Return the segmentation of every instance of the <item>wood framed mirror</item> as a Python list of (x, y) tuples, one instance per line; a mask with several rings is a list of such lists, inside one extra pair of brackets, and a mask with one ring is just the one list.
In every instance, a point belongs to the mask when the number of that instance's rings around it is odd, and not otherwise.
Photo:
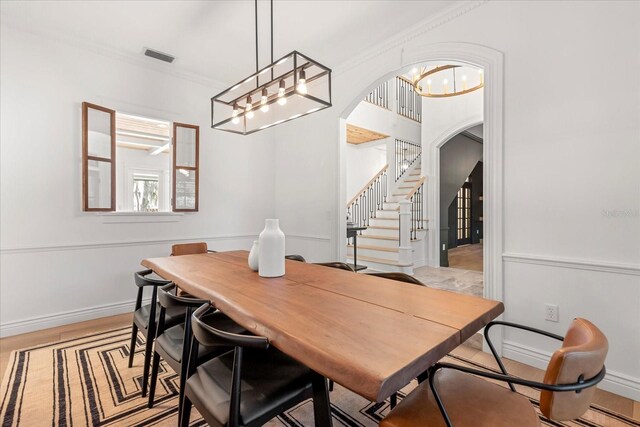
[(115, 199), (116, 177), (116, 134), (115, 111), (104, 107), (89, 103), (83, 101), (82, 108), (82, 208), (84, 212), (99, 211), (115, 211), (116, 207)]

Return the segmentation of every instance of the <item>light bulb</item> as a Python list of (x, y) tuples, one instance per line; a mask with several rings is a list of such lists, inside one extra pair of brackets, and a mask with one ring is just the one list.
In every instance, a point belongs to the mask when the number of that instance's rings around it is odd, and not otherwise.
[(465, 75), (462, 76), (462, 81), (466, 81), (467, 80), (467, 76)]
[(299, 78), (296, 90), (300, 93), (302, 94), (306, 94), (307, 92), (306, 79), (306, 74), (304, 70), (305, 69), (302, 69), (299, 74)]
[(448, 79), (444, 79), (443, 82), (444, 85), (447, 85), (448, 83)]
[(279, 84), (278, 97), (280, 97), (280, 98), (284, 96), (286, 91), (285, 82), (284, 80), (280, 80)]
[(282, 97), (280, 98), (279, 98), (277, 102), (278, 102), (279, 105), (284, 106), (287, 102), (287, 98), (283, 97)]
[(250, 111), (247, 113), (246, 114), (247, 119), (252, 119), (254, 116), (254, 112), (252, 111)]
[(246, 102), (246, 111), (250, 111), (253, 107), (252, 104), (252, 100), (251, 96), (248, 96)]
[(417, 75), (417, 70), (418, 72), (417, 68), (414, 67), (411, 71), (411, 73), (415, 75), (416, 73)]
[(238, 117), (235, 117), (231, 120), (233, 124), (238, 124), (240, 120)]
[(269, 111), (269, 105), (265, 104), (260, 107), (260, 110), (265, 113)]
[(232, 117), (237, 117), (239, 113), (239, 109), (237, 104), (234, 104), (232, 113)]
[(261, 104), (263, 105), (267, 103), (268, 97), (268, 93), (266, 88), (264, 88), (262, 92), (261, 100)]

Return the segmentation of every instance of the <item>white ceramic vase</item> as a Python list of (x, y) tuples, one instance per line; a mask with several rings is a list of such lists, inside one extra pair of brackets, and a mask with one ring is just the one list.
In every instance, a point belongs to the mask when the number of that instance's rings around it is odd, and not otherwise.
[(252, 271), (258, 271), (259, 267), (259, 244), (258, 240), (254, 240), (248, 258), (248, 264)]
[(279, 229), (279, 219), (265, 219), (265, 229), (260, 233), (258, 247), (259, 275), (262, 277), (279, 277), (285, 275), (285, 234)]

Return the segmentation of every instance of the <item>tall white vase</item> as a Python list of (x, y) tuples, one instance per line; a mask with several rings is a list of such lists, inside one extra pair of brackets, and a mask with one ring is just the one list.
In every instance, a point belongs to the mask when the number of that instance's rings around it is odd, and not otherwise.
[(285, 234), (279, 229), (279, 219), (265, 219), (265, 229), (260, 233), (258, 247), (259, 245), (259, 254), (258, 258), (259, 264), (259, 275), (262, 277), (279, 277), (285, 275)]
[(259, 267), (259, 245), (258, 240), (254, 240), (248, 258), (248, 264), (252, 271), (258, 271)]

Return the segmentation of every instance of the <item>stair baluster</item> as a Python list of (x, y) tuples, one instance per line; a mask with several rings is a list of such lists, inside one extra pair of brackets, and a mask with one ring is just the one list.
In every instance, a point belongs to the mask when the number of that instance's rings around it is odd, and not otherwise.
[(371, 218), (375, 218), (377, 210), (383, 210), (383, 204), (386, 202), (388, 194), (387, 183), (387, 175), (388, 165), (385, 165), (351, 200), (347, 205), (347, 218), (357, 226), (369, 226)]

